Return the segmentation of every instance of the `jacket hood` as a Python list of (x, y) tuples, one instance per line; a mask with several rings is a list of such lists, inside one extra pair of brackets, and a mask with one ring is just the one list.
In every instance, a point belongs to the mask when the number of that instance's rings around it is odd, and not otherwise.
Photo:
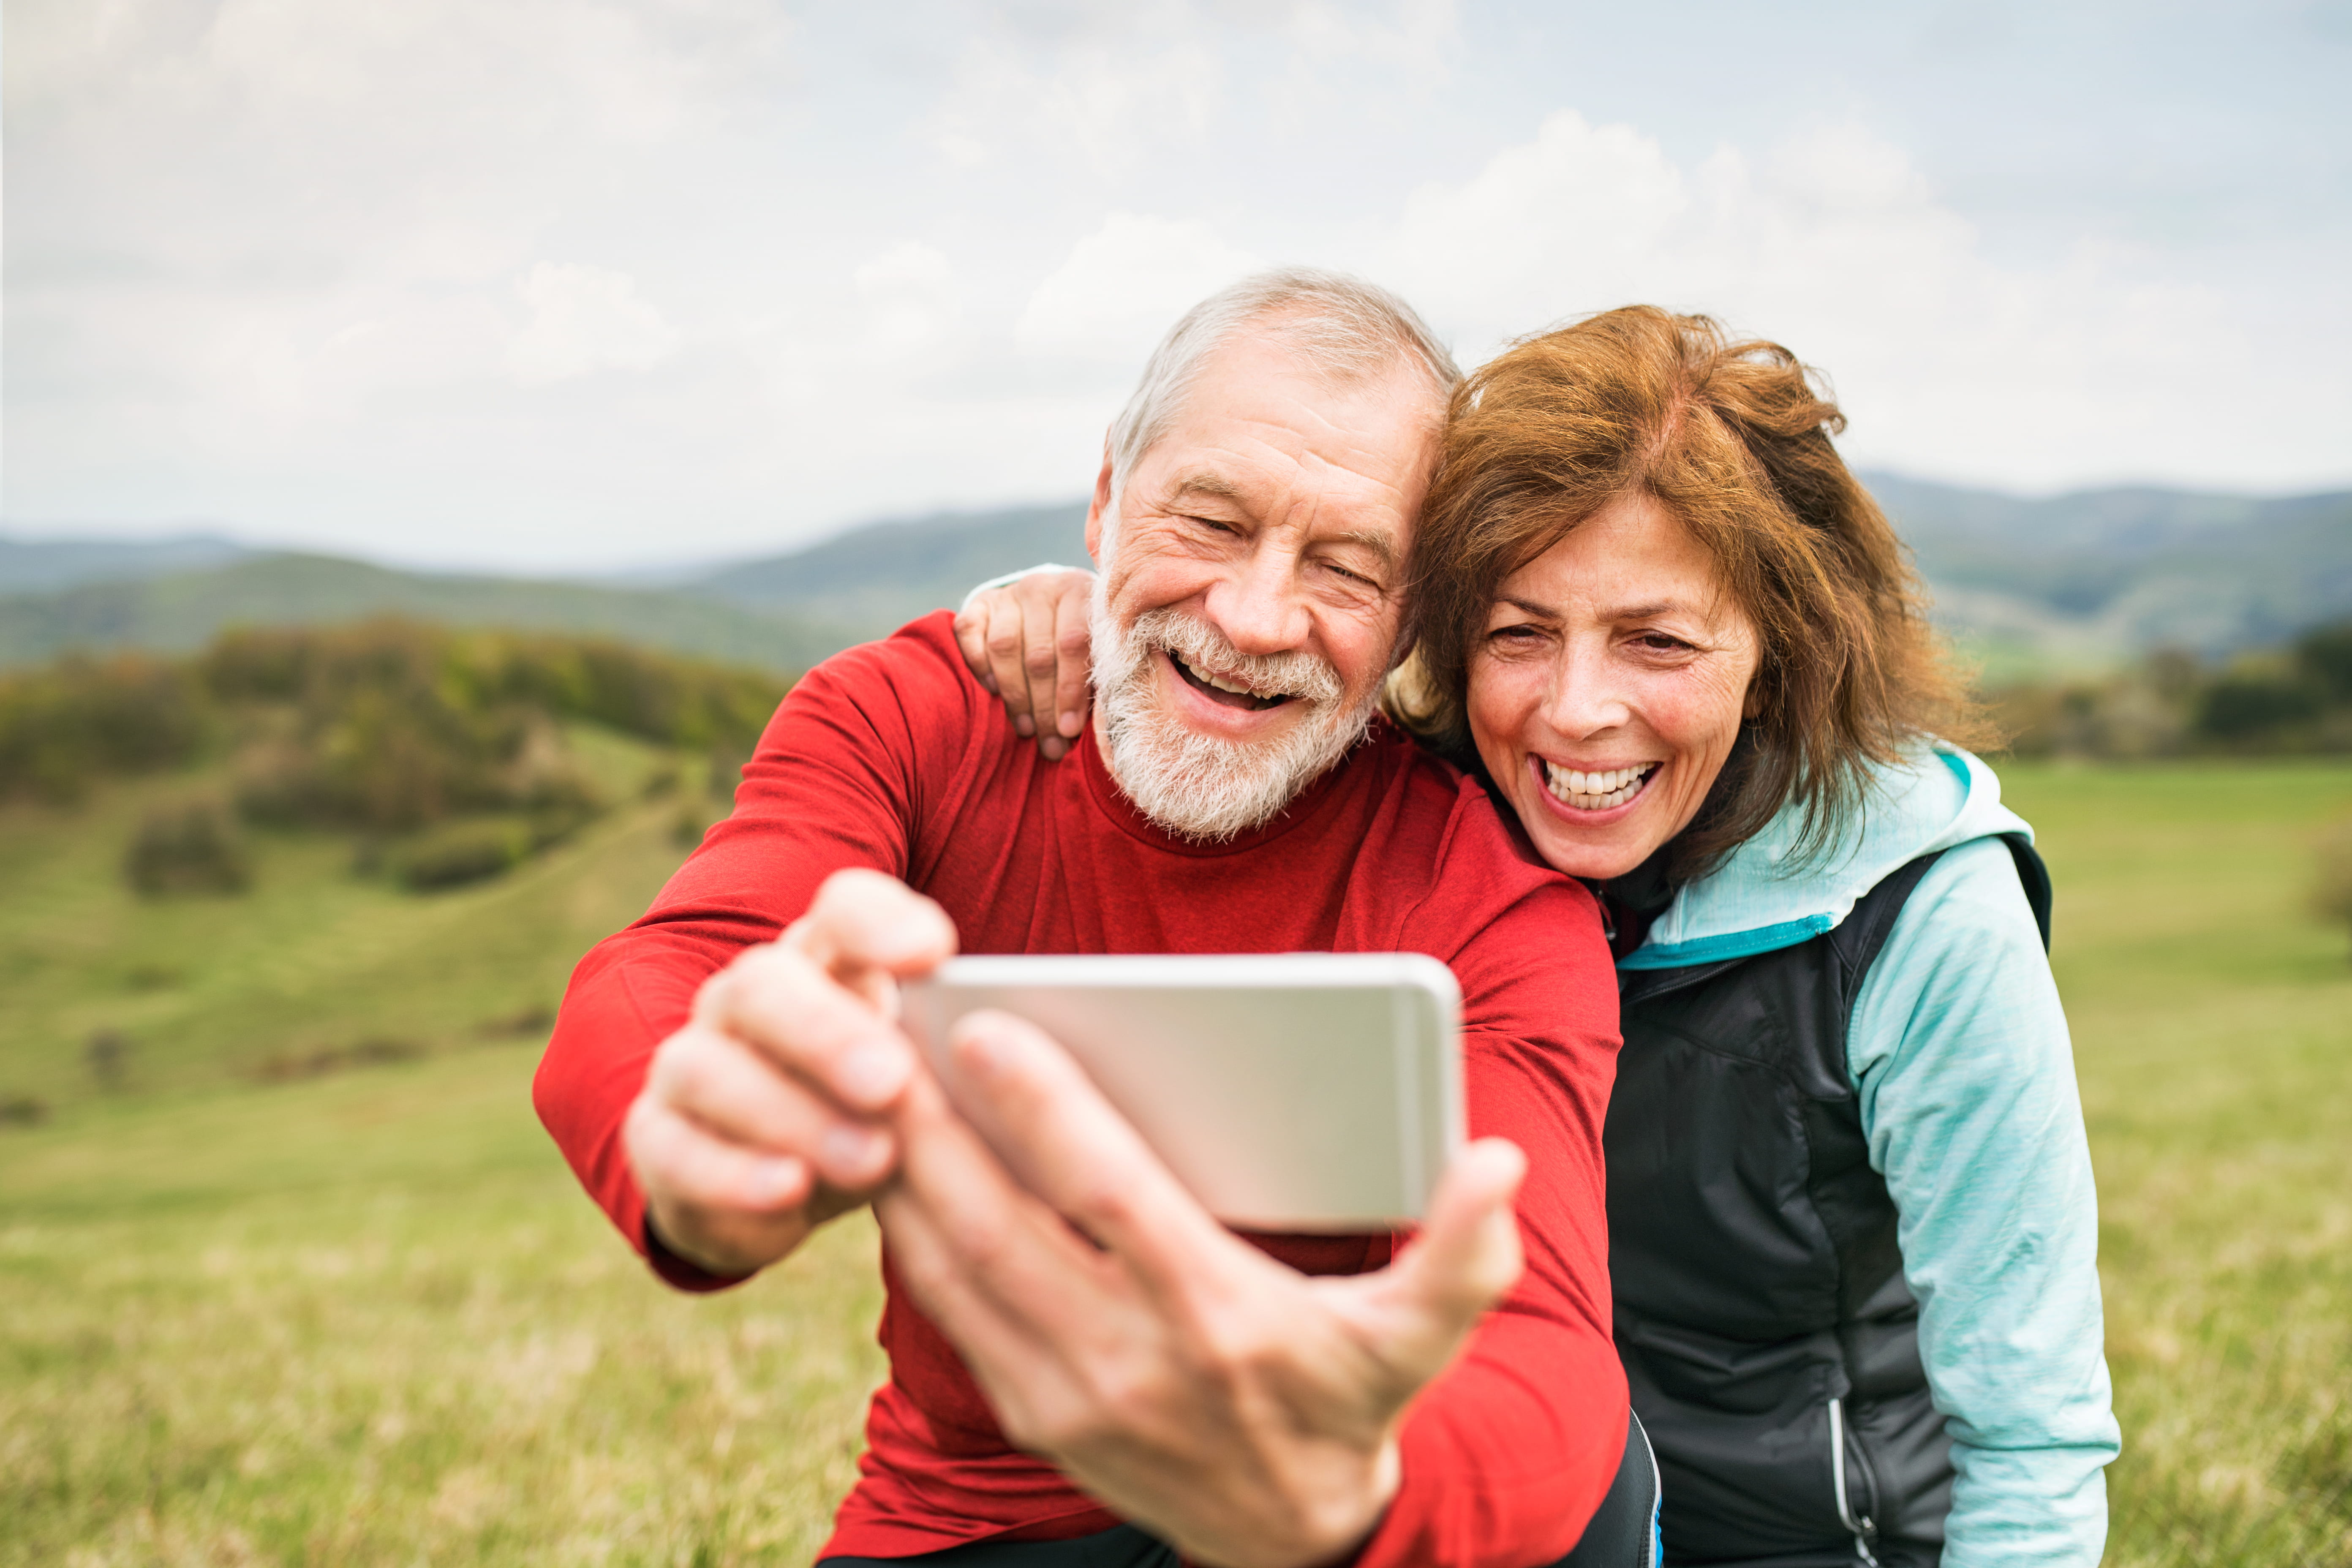
[(1989, 836), (2019, 836), (2031, 844), (2032, 827), (2000, 804), (1999, 780), (1982, 762), (1961, 749), (1935, 742), (1897, 765), (1876, 772), (1856, 824), (1822, 855), (1801, 862), (1795, 855), (1801, 814), (1793, 806), (1783, 810), (1763, 830), (1733, 851), (1709, 875), (1682, 887), (1651, 925), (1643, 945), (1619, 963), (1625, 969), (1676, 968), (1743, 957), (1794, 945), (1838, 927), (1864, 894), (1909, 860)]

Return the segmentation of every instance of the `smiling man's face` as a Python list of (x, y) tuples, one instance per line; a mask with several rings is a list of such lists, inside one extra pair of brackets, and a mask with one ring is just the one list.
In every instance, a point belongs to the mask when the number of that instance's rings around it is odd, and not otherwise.
[(1402, 626), (1403, 563), (1435, 452), (1444, 397), (1412, 361), (1402, 357), (1371, 379), (1337, 386), (1307, 366), (1277, 334), (1244, 332), (1208, 359), (1172, 426), (1137, 462), (1119, 499), (1107, 562), (1103, 536), (1110, 494), (1107, 466), (1088, 521), (1088, 547), (1104, 564), (1095, 612), (1096, 724), (1111, 773), (1148, 817), (1185, 837), (1216, 841), (1265, 822), (1347, 752), (1370, 720)]

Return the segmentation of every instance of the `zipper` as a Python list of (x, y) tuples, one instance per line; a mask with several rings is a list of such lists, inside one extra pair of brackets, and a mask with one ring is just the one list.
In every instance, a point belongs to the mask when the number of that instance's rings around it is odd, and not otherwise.
[(1829, 1402), (1830, 1432), (1835, 1502), (1842, 1525), (1853, 1535), (1858, 1560), (1868, 1568), (1879, 1568), (1878, 1562), (1868, 1542), (1877, 1535), (1877, 1527), (1870, 1515), (1857, 1515), (1851, 1506), (1848, 1489), (1845, 1442), (1845, 1426), (1842, 1398), (1832, 1397)]

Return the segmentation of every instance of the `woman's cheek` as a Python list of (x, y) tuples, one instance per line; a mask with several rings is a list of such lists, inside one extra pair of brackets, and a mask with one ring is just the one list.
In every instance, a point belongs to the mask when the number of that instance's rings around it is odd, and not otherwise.
[(1472, 668), (1466, 707), (1475, 743), (1490, 770), (1499, 774), (1511, 769), (1517, 759), (1511, 754), (1531, 749), (1533, 721), (1542, 704), (1544, 669), (1533, 661), (1507, 661), (1483, 654)]

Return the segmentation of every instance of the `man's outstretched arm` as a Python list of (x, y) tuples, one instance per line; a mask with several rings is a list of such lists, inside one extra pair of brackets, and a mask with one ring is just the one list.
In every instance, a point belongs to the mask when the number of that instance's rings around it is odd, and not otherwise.
[[(783, 949), (768, 948), (810, 910), (827, 877), (849, 868), (904, 876), (920, 756), (955, 756), (957, 704), (929, 700), (908, 684), (953, 678), (937, 660), (887, 643), (850, 650), (805, 677), (778, 710), (739, 790), (737, 809), (671, 879), (645, 917), (593, 949), (575, 971), (533, 1089), (537, 1110), (587, 1191), (665, 1279), (685, 1289), (709, 1289), (740, 1278), (829, 1215), (853, 1205), (888, 1165), (887, 1142), (861, 1137), (881, 1102), (814, 1071), (797, 1082), (737, 1006), (750, 984), (709, 984), (741, 959), (771, 986), (782, 971), (838, 968), (842, 931), (812, 930)], [(909, 953), (887, 943), (856, 957), (879, 975), (908, 973)], [(835, 984), (870, 989), (874, 978), (843, 970)], [(938, 946), (934, 931), (913, 935), (916, 951)], [(647, 1174), (658, 1198), (649, 1230)], [(822, 1093), (826, 1114), (796, 1094)]]

